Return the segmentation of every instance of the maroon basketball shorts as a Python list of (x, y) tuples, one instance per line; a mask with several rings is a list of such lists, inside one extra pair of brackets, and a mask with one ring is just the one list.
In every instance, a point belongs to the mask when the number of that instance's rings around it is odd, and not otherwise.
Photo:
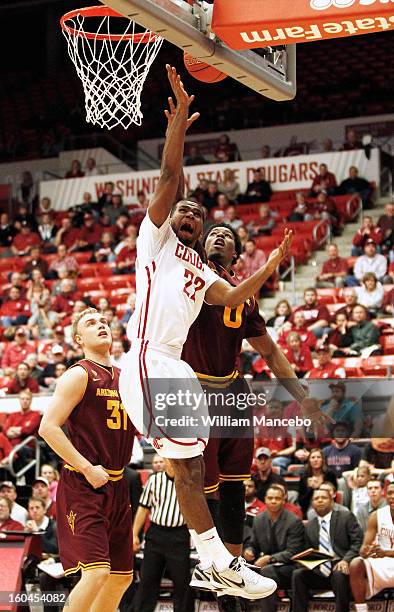
[[(245, 398), (251, 391), (246, 381), (239, 377), (224, 389), (213, 389), (207, 381), (203, 382), (204, 390), (209, 396), (209, 411), (211, 417), (218, 417), (219, 426), (211, 426), (210, 437), (206, 448), (203, 454), (205, 467), (204, 490), (206, 494), (214, 492), (218, 490), (220, 482), (238, 482), (250, 478), (250, 470), (253, 459), (254, 442), (253, 417), (253, 407), (245, 407)], [(219, 402), (215, 400), (215, 395), (219, 398)], [(244, 424), (249, 422), (249, 426)]]
[(133, 575), (133, 551), (132, 518), (128, 487), (124, 477), (111, 476), (107, 484), (98, 489), (93, 489), (83, 475), (65, 466), (62, 471), (57, 493), (57, 523), (60, 557), (66, 576), (78, 571), (105, 567), (110, 569), (111, 574), (126, 575)]

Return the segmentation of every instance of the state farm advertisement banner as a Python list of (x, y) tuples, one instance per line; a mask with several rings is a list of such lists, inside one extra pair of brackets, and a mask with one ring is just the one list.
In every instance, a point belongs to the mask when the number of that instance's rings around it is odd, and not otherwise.
[(394, 28), (394, 11), (393, 0), (297, 0), (292, 3), (287, 0), (255, 0), (243, 3), (241, 12), (239, 0), (215, 0), (212, 23), (212, 28), (216, 35), (232, 48), (237, 50), (279, 45), (312, 41), (386, 31)]
[[(349, 167), (353, 165), (359, 169), (359, 175), (371, 181), (379, 182), (379, 149), (372, 149), (369, 161), (363, 150), (279, 158), (188, 167), (184, 168), (186, 185), (188, 190), (196, 188), (200, 179), (214, 180), (220, 182), (223, 178), (225, 169), (232, 168), (242, 192), (246, 191), (247, 184), (252, 181), (253, 169), (260, 168), (266, 180), (270, 182), (273, 190), (308, 189), (319, 170), (319, 164), (326, 163), (330, 171), (336, 175), (338, 183), (348, 176)], [(132, 204), (136, 202), (138, 190), (144, 190), (149, 198), (152, 194), (159, 179), (159, 170), (104, 175), (74, 179), (65, 179), (40, 182), (40, 197), (49, 197), (55, 209), (65, 210), (72, 206), (82, 203), (84, 193), (89, 191), (95, 201), (102, 195), (106, 181), (112, 181), (115, 185), (115, 189), (121, 192), (125, 203)]]

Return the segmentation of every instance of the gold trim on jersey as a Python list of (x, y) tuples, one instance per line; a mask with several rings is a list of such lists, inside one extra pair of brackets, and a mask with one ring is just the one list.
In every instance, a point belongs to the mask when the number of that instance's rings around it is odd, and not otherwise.
[[(88, 361), (99, 367), (109, 374), (110, 374), (112, 379), (114, 379), (114, 369), (112, 365), (108, 366), (104, 366), (92, 360), (93, 359), (84, 358), (84, 360)], [(110, 373), (109, 371), (109, 367), (111, 371)]]
[(219, 377), (211, 375), (199, 373), (200, 372), (195, 372), (196, 375), (200, 382), (204, 385), (211, 388), (215, 388), (222, 389), (227, 388), (239, 375), (239, 371), (235, 370), (229, 374), (225, 376)]
[(204, 487), (204, 493), (207, 494), (213, 493), (217, 491), (218, 491), (219, 487), (219, 482), (215, 483), (217, 484), (208, 487)]
[(78, 561), (77, 565), (69, 569), (64, 572), (65, 576), (68, 576), (70, 574), (75, 573), (80, 570), (85, 571), (87, 571), (95, 569), (104, 567), (105, 568), (111, 568), (110, 562), (101, 561), (97, 562), (88, 563), (86, 564), (80, 561)]
[[(105, 468), (104, 469), (107, 473), (109, 476), (109, 480), (112, 481), (117, 481), (122, 479), (124, 474), (124, 467), (120, 470), (112, 470)], [(73, 467), (68, 464), (65, 464), (64, 467), (65, 468), (71, 471), (75, 471), (79, 473), (81, 473), (77, 469)]]
[(134, 570), (120, 571), (113, 571), (111, 570), (110, 574), (113, 575), (127, 575), (133, 577), (134, 572), (132, 571)]

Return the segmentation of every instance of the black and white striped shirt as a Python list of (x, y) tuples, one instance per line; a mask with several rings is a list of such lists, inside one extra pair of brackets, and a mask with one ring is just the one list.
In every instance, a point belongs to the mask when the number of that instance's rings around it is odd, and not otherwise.
[(167, 475), (166, 472), (159, 472), (151, 475), (148, 480), (141, 495), (139, 503), (141, 506), (150, 510), (150, 518), (151, 522), (164, 527), (179, 527), (185, 525), (184, 519), (180, 511), (176, 495), (174, 480)]

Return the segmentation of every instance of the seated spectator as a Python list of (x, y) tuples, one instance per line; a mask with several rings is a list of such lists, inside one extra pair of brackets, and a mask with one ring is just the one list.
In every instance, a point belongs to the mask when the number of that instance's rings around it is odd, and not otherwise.
[(52, 298), (46, 291), (37, 302), (32, 303), (32, 314), (28, 321), (27, 327), (31, 331), (32, 337), (36, 339), (47, 338), (53, 338), (53, 331), (59, 320), (58, 314), (52, 309)]
[(131, 316), (134, 312), (135, 310), (136, 298), (136, 294), (133, 290), (129, 290), (131, 291), (127, 298), (127, 299), (126, 303), (127, 307), (126, 311), (125, 311), (121, 321), (122, 324), (127, 325), (128, 322)]
[(364, 216), (361, 227), (356, 233), (353, 238), (352, 242), (353, 246), (351, 253), (352, 256), (358, 256), (363, 254), (366, 241), (370, 239), (374, 241), (376, 245), (380, 245), (383, 240), (384, 235), (380, 227), (374, 224), (372, 217), (368, 216)]
[(270, 235), (274, 227), (275, 227), (277, 215), (271, 211), (268, 204), (262, 204), (259, 208), (259, 218), (255, 220), (250, 222), (248, 225), (249, 234), (253, 237), (261, 235)]
[(316, 278), (316, 287), (321, 288), (326, 288), (335, 287), (339, 288), (344, 287), (346, 278), (348, 274), (348, 264), (346, 259), (339, 257), (338, 247), (334, 243), (327, 246), (328, 259), (322, 265), (321, 273)]
[(353, 310), (353, 318), (354, 324), (350, 329), (350, 333), (351, 343), (349, 347), (345, 347), (340, 350), (346, 355), (360, 355), (367, 357), (374, 355), (381, 354), (381, 349), (379, 342), (380, 330), (372, 322), (368, 321), (368, 310), (363, 306), (358, 304)]
[(81, 251), (93, 250), (95, 244), (100, 242), (102, 233), (102, 229), (100, 225), (94, 221), (94, 216), (90, 213), (85, 213), (83, 217), (83, 224), (80, 230), (79, 238), (78, 238), (76, 250)]
[(362, 412), (358, 403), (351, 399), (346, 399), (346, 384), (342, 381), (337, 381), (328, 385), (331, 391), (331, 398), (323, 403), (321, 408), (323, 412), (331, 417), (336, 422), (346, 423), (351, 433), (351, 438), (356, 438), (360, 437), (362, 426)]
[(75, 292), (77, 287), (75, 278), (68, 271), (66, 267), (59, 267), (57, 271), (57, 276), (58, 280), (56, 280), (52, 285), (52, 295), (55, 299), (62, 291), (62, 284), (65, 279), (70, 281), (71, 292)]
[(308, 371), (304, 378), (317, 379), (346, 378), (345, 369), (331, 362), (331, 350), (328, 344), (321, 344), (317, 345), (315, 351), (318, 364)]
[(72, 217), (69, 213), (69, 216), (62, 219), (60, 227), (56, 234), (54, 243), (57, 248), (60, 245), (65, 245), (67, 252), (75, 251), (78, 247), (78, 242), (80, 238), (80, 229), (73, 226), (72, 221)]
[(11, 375), (15, 373), (18, 365), (23, 361), (24, 361), (28, 354), (35, 353), (35, 348), (34, 344), (28, 341), (28, 331), (23, 327), (18, 327), (15, 333), (15, 339), (6, 348), (2, 356), (1, 367), (3, 370), (5, 375)]
[(109, 216), (111, 220), (111, 224), (114, 224), (121, 215), (125, 215), (128, 219), (128, 209), (123, 203), (122, 195), (120, 191), (114, 191), (112, 194), (110, 203), (106, 205), (102, 210)]
[(367, 530), (368, 521), (372, 513), (378, 509), (388, 505), (384, 496), (383, 483), (378, 479), (370, 478), (366, 485), (368, 500), (360, 505), (359, 506), (356, 512), (356, 517), (364, 534)]
[(200, 178), (197, 187), (188, 194), (188, 197), (191, 197), (196, 199), (199, 203), (203, 204), (208, 190), (208, 180), (204, 178), (201, 179)]
[(329, 328), (330, 315), (326, 306), (318, 303), (318, 295), (316, 289), (312, 287), (310, 287), (304, 290), (304, 299), (305, 303), (295, 309), (290, 320), (294, 321), (294, 316), (296, 312), (302, 311), (306, 321), (307, 329), (313, 333), (317, 338), (321, 338), (325, 333), (329, 333), (330, 329)]
[(334, 235), (339, 235), (341, 230), (340, 221), (340, 216), (334, 199), (328, 196), (325, 190), (319, 192), (315, 201), (311, 205), (310, 213), (314, 219), (326, 220), (330, 223)]
[(293, 322), (289, 321), (285, 322), (279, 330), (278, 342), (282, 347), (286, 347), (287, 338), (291, 332), (296, 332), (300, 339), (302, 343), (311, 349), (315, 348), (317, 342), (316, 338), (312, 332), (307, 329), (304, 314), (302, 311), (294, 312)]
[(332, 195), (335, 191), (337, 186), (336, 178), (334, 174), (328, 171), (328, 167), (325, 163), (321, 163), (319, 167), (319, 174), (315, 176), (312, 183), (310, 193), (310, 197), (316, 197), (320, 192), (324, 190), (328, 195)]
[(394, 587), (394, 553), (393, 524), (394, 502), (394, 482), (387, 487), (387, 506), (378, 509), (371, 514), (360, 552), (360, 557), (355, 558), (350, 565), (350, 581), (355, 603), (356, 612), (368, 612), (367, 600), (373, 597), (383, 589)]
[[(245, 559), (261, 569), (260, 574), (275, 581), (280, 589), (288, 589), (291, 585), (291, 577), (294, 570), (294, 566), (291, 560), (294, 555), (302, 551), (304, 547), (304, 527), (302, 521), (292, 513), (285, 509), (285, 496), (283, 490), (275, 484), (267, 489), (265, 498), (266, 510), (255, 518), (253, 522), (252, 535), (249, 545), (244, 552)], [(260, 611), (265, 612), (275, 612), (278, 599), (277, 594), (258, 600)]]
[(371, 197), (373, 190), (367, 180), (358, 176), (358, 168), (352, 165), (349, 170), (349, 177), (343, 180), (339, 186), (338, 191), (339, 194), (359, 194), (362, 200), (363, 204), (363, 209), (367, 208), (371, 206)]
[[(10, 283), (8, 291), (13, 287), (17, 287), (20, 291), (20, 297), (23, 299), (27, 298), (26, 297), (26, 289), (23, 277), (21, 273), (19, 272), (12, 272), (10, 276)], [(5, 298), (3, 297), (5, 296), (0, 296), (0, 300), (2, 297)]]
[(346, 139), (342, 146), (341, 150), (346, 151), (360, 149), (364, 148), (363, 147), (363, 145), (361, 141), (357, 136), (356, 130), (352, 129), (348, 129), (346, 133)]
[(289, 217), (289, 222), (297, 222), (308, 221), (313, 220), (313, 204), (307, 201), (306, 195), (302, 192), (296, 192), (296, 204)]
[(305, 525), (305, 547), (319, 549), (334, 556), (335, 561), (325, 563), (312, 570), (304, 568), (295, 569), (292, 575), (292, 611), (297, 612), (305, 612), (308, 608), (310, 590), (333, 590), (335, 595), (335, 612), (348, 612), (350, 608), (351, 593), (349, 579), (349, 563), (358, 555), (362, 541), (362, 532), (355, 517), (351, 512), (347, 513), (335, 511), (333, 507), (333, 501), (328, 491), (317, 489), (313, 495), (312, 504), (318, 516)]
[(22, 390), (29, 389), (33, 393), (39, 393), (39, 386), (37, 380), (30, 376), (30, 368), (26, 362), (23, 362), (18, 365), (15, 376), (10, 382), (7, 387), (7, 394), (19, 394)]
[(100, 240), (94, 247), (94, 252), (92, 256), (89, 261), (92, 262), (102, 263), (115, 261), (116, 257), (114, 252), (115, 244), (114, 240), (114, 236), (112, 232), (104, 231), (101, 236)]
[(236, 232), (241, 242), (241, 245), (244, 250), (245, 246), (245, 245), (249, 238), (249, 233), (247, 229), (243, 224), (242, 226), (240, 226)]
[(377, 223), (378, 227), (382, 230), (383, 234), (382, 247), (382, 252), (386, 253), (391, 250), (394, 246), (394, 203), (388, 203), (385, 207), (385, 214), (380, 217)]
[(32, 486), (32, 496), (43, 500), (45, 504), (45, 511), (47, 516), (53, 519), (56, 519), (56, 503), (50, 495), (49, 490), (49, 483), (47, 479), (43, 476), (39, 476), (34, 479)]
[(58, 546), (57, 539), (56, 522), (46, 514), (45, 501), (39, 497), (30, 497), (28, 504), (28, 519), (25, 526), (25, 530), (36, 533), (41, 531), (45, 532), (40, 537), (41, 540), (42, 552), (49, 554), (58, 554)]
[(78, 296), (74, 291), (74, 283), (72, 279), (66, 278), (61, 281), (61, 288), (60, 292), (56, 297), (53, 303), (52, 309), (57, 313), (60, 321), (65, 315), (71, 314), (74, 304)]
[(20, 231), (14, 238), (11, 245), (11, 251), (14, 256), (24, 256), (29, 254), (32, 246), (41, 246), (41, 241), (40, 236), (35, 232), (33, 232), (27, 222), (23, 220)]
[(0, 541), (8, 540), (13, 540), (14, 538), (8, 534), (3, 533), (3, 531), (23, 531), (25, 526), (21, 523), (11, 518), (12, 501), (4, 497), (0, 497)]
[(297, 332), (291, 331), (286, 338), (286, 342), (288, 346), (283, 349), (283, 351), (296, 374), (298, 378), (303, 378), (307, 372), (313, 368), (313, 365), (311, 353), (309, 346), (301, 342), (301, 338)]
[(274, 316), (267, 320), (267, 327), (272, 327), (278, 332), (285, 322), (289, 320), (292, 314), (292, 310), (290, 305), (287, 300), (280, 300), (276, 305), (274, 311)]
[(0, 499), (5, 498), (11, 501), (12, 505), (11, 510), (11, 519), (17, 521), (23, 525), (25, 525), (28, 517), (28, 513), (26, 509), (22, 506), (16, 502), (17, 496), (16, 486), (13, 482), (9, 481), (3, 481), (0, 485)]
[(189, 146), (189, 151), (188, 155), (185, 160), (184, 163), (185, 166), (202, 165), (207, 164), (210, 162), (200, 154), (197, 146), (193, 144)]
[(135, 274), (135, 264), (137, 255), (136, 244), (136, 240), (133, 238), (128, 238), (125, 245), (116, 257), (115, 261), (116, 271), (117, 274)]
[(80, 178), (85, 176), (85, 174), (82, 170), (81, 163), (79, 160), (73, 160), (71, 163), (70, 171), (69, 169), (66, 173), (65, 178)]
[(36, 215), (40, 218), (43, 214), (48, 214), (52, 215), (54, 212), (54, 208), (53, 210), (51, 199), (48, 197), (43, 197), (41, 200), (39, 205), (36, 211)]
[(235, 175), (234, 170), (230, 169), (224, 169), (224, 175), (223, 179), (218, 185), (218, 190), (226, 196), (230, 202), (236, 202), (240, 193), (240, 188), (239, 184), (235, 179)]
[(331, 330), (327, 337), (327, 343), (331, 351), (333, 351), (333, 357), (341, 357), (345, 355), (342, 352), (342, 348), (350, 346), (351, 342), (352, 342), (350, 332), (350, 325), (345, 313), (337, 312), (335, 316), (335, 323), (331, 323)]
[(49, 269), (49, 278), (58, 278), (58, 272), (59, 268), (65, 268), (69, 275), (75, 275), (79, 269), (79, 265), (77, 261), (73, 255), (67, 254), (67, 248), (65, 244), (59, 244), (57, 248), (57, 256), (51, 263)]
[(337, 486), (337, 479), (334, 471), (327, 468), (324, 454), (320, 448), (312, 448), (310, 453), (299, 483), (299, 492), (298, 503), (300, 504), (304, 517), (306, 517), (311, 504), (314, 491), (320, 488), (323, 483), (327, 481), (332, 483), (336, 490)]
[(369, 500), (367, 486), (368, 481), (371, 479), (371, 472), (369, 466), (365, 465), (360, 465), (349, 475), (344, 473), (345, 479), (345, 486), (343, 489), (343, 504), (346, 505), (356, 516), (359, 509), (362, 505), (367, 504)]
[(392, 282), (390, 277), (387, 273), (387, 260), (384, 255), (377, 253), (376, 243), (370, 238), (366, 240), (364, 247), (364, 255), (359, 256), (355, 262), (353, 275), (347, 277), (346, 282), (348, 286), (358, 286), (366, 273), (372, 272), (382, 284), (389, 284)]
[(350, 429), (346, 422), (337, 422), (332, 429), (333, 438), (330, 445), (323, 448), (323, 453), (325, 457), (327, 468), (332, 470), (335, 472), (337, 479), (341, 478), (343, 473), (346, 471), (354, 469), (358, 466), (362, 455), (361, 450), (357, 445), (350, 443)]
[(88, 176), (86, 177), (93, 176), (102, 175), (103, 173), (101, 169), (97, 167), (96, 161), (94, 157), (89, 157), (86, 161), (84, 171), (84, 176)]
[(342, 295), (345, 305), (336, 311), (336, 315), (341, 314), (345, 315), (349, 322), (352, 321), (352, 316), (354, 308), (357, 304), (358, 297), (355, 288), (348, 287), (343, 289)]
[(217, 206), (218, 196), (222, 193), (218, 190), (218, 186), (216, 181), (209, 181), (207, 186), (207, 190), (203, 194), (203, 201), (202, 203), (205, 207), (209, 213), (214, 208)]
[(56, 235), (58, 228), (55, 224), (50, 214), (46, 213), (42, 215), (38, 229), (38, 233), (41, 239), (42, 248), (44, 252), (49, 253), (55, 252), (55, 246), (54, 244)]
[(52, 465), (48, 464), (44, 464), (41, 466), (40, 475), (48, 481), (49, 485), (49, 495), (52, 500), (56, 502), (56, 496), (59, 480), (59, 473)]
[(272, 190), (270, 185), (262, 176), (260, 169), (255, 169), (253, 172), (253, 181), (248, 184), (245, 194), (240, 196), (239, 201), (244, 203), (265, 202), (270, 201), (272, 194)]
[[(20, 412), (9, 413), (3, 426), (3, 432), (7, 437), (13, 447), (18, 445), (30, 436), (37, 436), (41, 418), (41, 414), (37, 411), (31, 409), (33, 395), (29, 389), (24, 389), (19, 394), (19, 400), (21, 409)], [(34, 448), (29, 444), (18, 450), (18, 456), (16, 460), (16, 471), (19, 471), (34, 456)], [(24, 475), (28, 478), (27, 474)]]
[(245, 251), (241, 254), (240, 258), (242, 262), (243, 266), (243, 274), (244, 278), (248, 278), (251, 276), (263, 266), (265, 265), (266, 261), (266, 257), (263, 251), (257, 248), (254, 239), (248, 239), (245, 245)]
[(229, 205), (225, 211), (224, 218), (224, 222), (228, 225), (235, 231), (236, 231), (243, 225), (243, 221), (237, 216), (236, 207), (232, 205)]
[(271, 149), (269, 145), (263, 145), (261, 148), (260, 158), (263, 159), (268, 159), (272, 157), (271, 153)]
[(225, 218), (227, 209), (229, 205), (229, 201), (226, 195), (219, 193), (216, 204), (215, 208), (211, 212), (212, 219), (216, 222), (223, 221)]
[(394, 315), (394, 288), (389, 291), (389, 292), (385, 294), (383, 304), (383, 311), (385, 314)]
[(372, 318), (376, 316), (379, 310), (381, 310), (383, 305), (384, 291), (382, 284), (378, 282), (374, 273), (371, 272), (364, 274), (361, 283), (361, 287), (355, 287), (358, 299), (358, 303), (368, 309), (368, 313)]
[(13, 225), (9, 223), (9, 217), (7, 213), (4, 212), (0, 214), (0, 247), (6, 247), (6, 248), (10, 247), (17, 232)]
[(100, 214), (105, 206), (111, 205), (112, 197), (115, 187), (114, 183), (111, 181), (106, 181), (104, 184), (104, 188), (101, 194), (98, 199), (97, 206), (98, 211)]
[(55, 379), (55, 373), (57, 364), (65, 364), (65, 358), (64, 351), (61, 345), (54, 344), (51, 349), (51, 354), (48, 362), (45, 366), (41, 375), (39, 379), (39, 384), (44, 387), (49, 387), (53, 383)]
[(238, 149), (237, 145), (235, 143), (231, 143), (228, 134), (222, 134), (219, 139), (214, 152), (215, 161), (221, 163), (225, 162), (238, 161), (241, 159)]
[(257, 492), (255, 481), (251, 478), (244, 481), (245, 491), (245, 509), (246, 519), (245, 517), (246, 524), (252, 527), (254, 518), (263, 512), (266, 508), (265, 504), (257, 498), (256, 492)]
[(12, 325), (22, 325), (27, 323), (30, 313), (30, 304), (28, 300), (21, 298), (21, 291), (15, 286), (8, 291), (8, 296), (0, 306), (0, 322), (3, 327), (8, 327)]
[(31, 232), (36, 232), (37, 228), (37, 220), (35, 216), (30, 212), (30, 208), (25, 204), (23, 203), (19, 205), (16, 215), (14, 215), (14, 225), (18, 231), (19, 230), (26, 225), (33, 231)]
[(296, 449), (295, 441), (292, 436), (287, 427), (282, 425), (277, 425), (274, 423), (281, 423), (284, 416), (284, 408), (281, 401), (276, 399), (272, 399), (256, 413), (260, 419), (265, 415), (267, 422), (273, 421), (274, 425), (259, 425), (255, 427), (255, 446), (260, 447), (260, 455), (262, 448), (270, 450), (270, 456), (272, 460), (272, 465), (279, 468), (280, 474), (284, 474)]
[(256, 495), (260, 501), (264, 501), (266, 493), (269, 487), (274, 484), (279, 484), (286, 485), (283, 477), (277, 474), (272, 471), (272, 461), (270, 448), (265, 447), (261, 447), (256, 449), (255, 456), (256, 468), (252, 476), (252, 478), (256, 486)]
[[(335, 501), (337, 496), (337, 489), (335, 485), (330, 481), (325, 481), (320, 485), (319, 489), (328, 491), (333, 501), (333, 510), (344, 512), (349, 512), (349, 509), (345, 506)], [(317, 516), (315, 509), (311, 506), (307, 513), (307, 520), (311, 520)]]
[(40, 270), (35, 268), (32, 272), (32, 278), (27, 281), (26, 299), (30, 301), (31, 309), (32, 311), (34, 303), (37, 303), (46, 296), (50, 296), (50, 292)]
[(40, 270), (43, 277), (46, 278), (48, 271), (48, 265), (46, 260), (41, 257), (41, 247), (39, 245), (31, 247), (31, 248), (28, 262), (23, 266), (22, 273), (28, 277), (32, 279), (32, 271), (36, 269)]
[(124, 348), (122, 341), (117, 340), (112, 343), (111, 350), (111, 364), (121, 369), (126, 365), (127, 359), (127, 355)]

